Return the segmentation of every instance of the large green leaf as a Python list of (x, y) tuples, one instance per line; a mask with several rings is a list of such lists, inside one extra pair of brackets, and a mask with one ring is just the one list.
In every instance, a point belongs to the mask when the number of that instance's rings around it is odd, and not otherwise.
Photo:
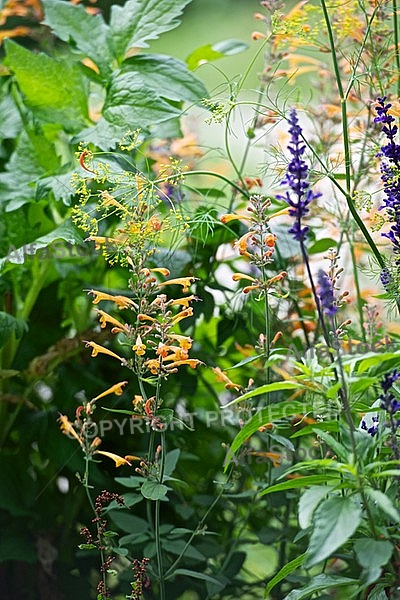
[(359, 526), (362, 516), (362, 510), (360, 504), (350, 497), (336, 496), (327, 499), (321, 502), (315, 512), (313, 521), (314, 527), (307, 552), (307, 556), (306, 567), (308, 568), (324, 560), (330, 556), (350, 538)]
[(292, 590), (283, 600), (302, 600), (311, 597), (316, 592), (323, 592), (330, 588), (336, 588), (357, 583), (357, 579), (352, 579), (345, 577), (322, 574), (314, 576), (311, 583), (304, 588)]
[(168, 31), (179, 25), (177, 18), (182, 14), (184, 7), (192, 0), (128, 0), (123, 7), (112, 5), (110, 22), (109, 43), (118, 59), (122, 59), (128, 50), (135, 47), (138, 48), (148, 47), (147, 41), (158, 38), (161, 33)]
[(369, 487), (365, 488), (365, 492), (375, 505), (376, 504), (384, 513), (390, 517), (390, 519), (397, 523), (400, 521), (400, 516), (398, 511), (389, 496), (378, 490)]
[(295, 401), (283, 401), (283, 402), (272, 404), (256, 413), (242, 428), (233, 441), (228, 451), (226, 460), (225, 461), (225, 471), (231, 462), (227, 459), (229, 454), (232, 459), (233, 455), (247, 439), (261, 427), (267, 423), (273, 422), (280, 419), (289, 417), (295, 414), (302, 413), (305, 411), (311, 411), (312, 407), (303, 402)]
[[(294, 489), (311, 485), (317, 485), (326, 482), (334, 480), (338, 480), (337, 476), (333, 474), (321, 474), (319, 475), (311, 475), (298, 477), (269, 487), (260, 493), (260, 495), (264, 495), (269, 494), (274, 492), (285, 491), (290, 489)], [(328, 491), (330, 488), (327, 488)]]
[[(224, 406), (226, 408), (243, 401), (263, 394), (268, 394), (272, 392), (277, 391), (293, 389), (299, 389), (304, 388), (304, 385), (299, 382), (291, 381), (279, 381), (263, 385), (240, 396), (235, 399)], [(304, 410), (299, 410), (296, 412), (304, 412)]]
[(122, 72), (135, 72), (139, 73), (143, 81), (144, 86), (153, 90), (160, 96), (177, 101), (199, 102), (203, 98), (209, 95), (202, 82), (189, 71), (185, 63), (181, 61), (166, 55), (143, 54), (129, 58), (123, 63)]
[(385, 565), (389, 560), (393, 552), (394, 547), (388, 540), (377, 540), (370, 538), (364, 537), (357, 540), (354, 544), (354, 549), (357, 559), (357, 560), (362, 567), (367, 568), (380, 567)]
[(300, 498), (298, 511), (299, 517), (299, 524), (302, 529), (308, 528), (312, 522), (312, 516), (315, 510), (324, 497), (332, 491), (332, 487), (324, 485), (322, 486), (314, 486), (306, 490), (305, 491)]
[(62, 40), (67, 42), (72, 39), (76, 46), (84, 55), (89, 57), (98, 65), (100, 69), (106, 69), (110, 64), (112, 60), (112, 56), (107, 43), (108, 27), (100, 14), (92, 15), (88, 14), (82, 5), (77, 5), (61, 0), (42, 0), (45, 11), (45, 17), (43, 24), (48, 25), (56, 35)]
[(113, 77), (103, 110), (103, 117), (112, 124), (125, 128), (125, 134), (128, 129), (142, 128), (151, 124), (164, 121), (180, 115), (180, 111), (175, 108), (164, 100), (151, 89), (146, 89), (139, 74), (127, 72), (128, 73), (118, 73)]
[[(42, 260), (52, 257), (52, 244), (61, 240), (73, 245), (82, 243), (83, 239), (72, 224), (64, 223), (52, 231), (42, 236), (20, 248), (9, 247), (8, 255), (0, 259), (0, 271), (7, 263), (22, 264), (27, 260), (31, 260), (32, 256), (39, 252), (39, 259)], [(60, 248), (54, 248), (59, 252)]]
[(33, 110), (36, 115), (45, 122), (62, 124), (68, 130), (75, 131), (82, 127), (88, 120), (86, 83), (78, 66), (68, 61), (60, 61), (41, 53), (35, 54), (9, 40), (5, 40), (5, 47), (7, 55), (5, 61), (14, 74), (28, 106)]

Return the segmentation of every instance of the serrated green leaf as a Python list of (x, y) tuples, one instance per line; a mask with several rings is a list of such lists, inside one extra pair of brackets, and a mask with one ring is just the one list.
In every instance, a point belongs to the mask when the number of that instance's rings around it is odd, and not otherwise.
[(42, 2), (45, 12), (45, 17), (43, 24), (49, 26), (58, 38), (68, 43), (72, 39), (79, 51), (93, 60), (101, 70), (106, 69), (112, 61), (112, 55), (107, 44), (108, 27), (105, 22), (101, 14), (92, 15), (87, 12), (82, 5), (77, 5), (59, 0), (43, 0)]
[(142, 54), (130, 58), (125, 61), (122, 66), (122, 72), (135, 72), (140, 74), (143, 82), (143, 87), (153, 90), (159, 96), (179, 102), (183, 100), (189, 102), (198, 103), (203, 98), (209, 96), (207, 90), (202, 82), (189, 71), (185, 63), (172, 57), (166, 55), (150, 54)]
[(289, 562), (283, 567), (280, 570), (268, 583), (265, 589), (264, 597), (266, 597), (278, 583), (284, 579), (290, 574), (303, 564), (306, 555), (305, 553), (296, 557), (296, 558)]
[(128, 72), (123, 73), (117, 73), (113, 76), (104, 106), (103, 111), (103, 117), (112, 124), (123, 128), (132, 130), (149, 126), (150, 124), (157, 123), (176, 117), (180, 115), (180, 111), (168, 103), (164, 100), (152, 90), (144, 87), (139, 74)]
[(311, 524), (312, 520), (312, 516), (315, 510), (324, 497), (332, 491), (332, 487), (324, 485), (325, 486), (314, 486), (304, 492), (301, 496), (299, 502), (298, 514), (299, 516), (299, 524), (302, 529), (307, 529)]
[(387, 564), (393, 552), (394, 548), (390, 542), (385, 540), (377, 540), (370, 538), (363, 537), (355, 541), (354, 545), (354, 549), (357, 559), (357, 560), (362, 567), (368, 569), (375, 567), (381, 567)]
[(357, 529), (362, 519), (362, 510), (360, 504), (350, 497), (336, 496), (322, 501), (319, 505), (315, 512), (313, 521), (314, 527), (307, 552), (306, 569), (315, 565), (329, 557), (349, 539)]
[(72, 188), (70, 183), (71, 179), (72, 171), (71, 172), (63, 174), (44, 177), (38, 180), (36, 186), (36, 199), (39, 200), (47, 196), (51, 191), (56, 201), (61, 201), (68, 206), (71, 204), (71, 200), (74, 196), (75, 192)]
[(150, 500), (158, 500), (165, 499), (169, 488), (163, 484), (157, 482), (146, 480), (143, 484), (141, 488), (141, 492), (144, 497)]
[(324, 591), (330, 588), (342, 587), (348, 585), (357, 584), (358, 580), (345, 577), (336, 576), (321, 574), (313, 577), (312, 582), (303, 588), (292, 590), (283, 600), (303, 600), (312, 596), (315, 592)]
[(276, 492), (289, 490), (290, 489), (295, 489), (311, 485), (316, 485), (328, 482), (332, 482), (334, 480), (338, 480), (337, 476), (333, 474), (322, 474), (320, 475), (311, 475), (298, 477), (269, 487), (261, 492), (260, 493), (261, 496)]
[(114, 4), (111, 9), (110, 28), (108, 39), (109, 44), (118, 59), (122, 59), (130, 48), (141, 48), (148, 47), (147, 41), (157, 39), (161, 33), (168, 31), (179, 25), (177, 18), (182, 14), (184, 7), (192, 0), (129, 0), (121, 7)]
[(50, 123), (60, 123), (69, 131), (78, 131), (83, 125), (89, 121), (88, 115), (86, 83), (78, 66), (68, 61), (60, 61), (41, 53), (34, 53), (11, 41), (5, 40), (6, 57), (5, 61), (16, 77), (19, 87), (24, 95), (26, 103), (41, 120)]
[(49, 233), (38, 238), (34, 241), (29, 243), (22, 247), (18, 248), (10, 247), (7, 256), (0, 259), (0, 271), (7, 263), (22, 264), (27, 260), (31, 260), (32, 255), (38, 254), (40, 260), (51, 258), (51, 243), (61, 240), (73, 245), (78, 244), (82, 244), (83, 239), (76, 228), (72, 224), (64, 223)]

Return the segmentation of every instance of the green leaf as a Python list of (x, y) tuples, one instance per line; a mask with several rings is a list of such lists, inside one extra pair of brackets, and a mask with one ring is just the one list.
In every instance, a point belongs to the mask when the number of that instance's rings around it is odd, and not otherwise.
[(279, 571), (268, 583), (265, 589), (264, 597), (266, 597), (276, 585), (303, 564), (306, 555), (305, 553), (296, 557), (296, 558), (289, 562), (283, 567)]
[(20, 338), (24, 332), (28, 330), (27, 324), (21, 319), (15, 317), (5, 312), (0, 311), (0, 349), (5, 345), (12, 334), (15, 333), (16, 338)]
[[(358, 374), (369, 370), (373, 366), (382, 364), (382, 362), (400, 358), (400, 353), (387, 352), (385, 353), (371, 353), (370, 356), (365, 357), (360, 363), (358, 367)], [(359, 359), (363, 358), (361, 355)]]
[(72, 197), (73, 199), (75, 192), (70, 185), (71, 179), (72, 171), (67, 173), (42, 178), (37, 181), (36, 188), (36, 199), (39, 200), (47, 196), (51, 191), (56, 201), (62, 201), (64, 205), (70, 206)]
[(83, 543), (78, 545), (78, 548), (82, 550), (89, 550), (96, 549), (96, 546), (94, 544), (90, 543)]
[(144, 497), (150, 500), (158, 500), (165, 499), (169, 488), (163, 484), (157, 482), (146, 480), (143, 484), (141, 488), (141, 492)]
[(190, 70), (196, 69), (199, 65), (219, 59), (225, 56), (233, 55), (245, 51), (249, 47), (248, 44), (240, 40), (230, 39), (212, 44), (208, 44), (200, 47), (195, 50), (187, 57), (186, 62)]
[[(297, 382), (284, 381), (274, 382), (275, 383), (266, 384), (255, 389), (240, 396), (227, 404), (224, 405), (224, 409), (229, 407), (237, 403), (241, 402), (250, 398), (258, 396), (262, 394), (267, 394), (271, 392), (284, 390), (295, 389), (300, 389), (305, 387), (302, 384)], [(304, 411), (297, 411), (299, 412), (305, 412)]]
[(140, 75), (136, 73), (128, 72), (122, 73), (118, 72), (113, 76), (104, 106), (103, 111), (103, 117), (112, 124), (124, 128), (126, 133), (127, 129), (145, 128), (151, 124), (161, 122), (176, 117), (180, 115), (180, 111), (168, 103), (152, 90), (144, 87)]
[(42, 53), (33, 53), (9, 40), (5, 40), (6, 57), (5, 61), (15, 75), (20, 89), (24, 95), (26, 103), (39, 118), (46, 122), (53, 123), (61, 123), (68, 131), (78, 131), (84, 124), (88, 122), (87, 97), (86, 83), (78, 66), (66, 60), (60, 61), (52, 58)]
[(330, 238), (324, 238), (322, 239), (317, 241), (310, 246), (307, 250), (308, 254), (315, 254), (323, 252), (325, 252), (330, 248), (336, 248), (338, 243), (334, 240)]
[(192, 0), (129, 0), (121, 7), (114, 4), (111, 9), (110, 28), (108, 42), (118, 60), (122, 59), (130, 48), (141, 48), (148, 47), (147, 41), (157, 39), (161, 33), (168, 31), (179, 25), (177, 18), (182, 14), (184, 7)]
[(339, 428), (338, 421), (326, 421), (314, 424), (303, 427), (298, 431), (290, 436), (291, 439), (315, 433), (319, 434), (320, 429), (321, 430), (334, 432), (338, 432)]
[(92, 15), (88, 14), (82, 5), (76, 5), (60, 0), (43, 0), (42, 4), (45, 10), (45, 17), (43, 24), (49, 26), (58, 38), (68, 43), (72, 39), (78, 49), (84, 55), (89, 57), (99, 66), (100, 70), (105, 69), (112, 61), (112, 56), (107, 44), (108, 27), (104, 21), (101, 14)]
[(29, 243), (22, 247), (18, 248), (10, 248), (7, 256), (0, 259), (0, 270), (5, 266), (7, 262), (18, 264), (23, 264), (30, 257), (38, 253), (39, 260), (51, 259), (51, 243), (62, 240), (70, 244), (82, 244), (83, 240), (78, 231), (72, 224), (64, 223), (49, 233), (38, 238), (33, 242)]
[(335, 588), (349, 585), (356, 584), (358, 580), (345, 577), (336, 576), (321, 574), (313, 577), (312, 582), (302, 589), (296, 589), (291, 591), (283, 600), (302, 600), (311, 596), (316, 592), (323, 592), (330, 588)]
[(299, 515), (299, 524), (302, 529), (307, 529), (312, 523), (312, 517), (315, 510), (324, 497), (332, 491), (332, 487), (324, 485), (325, 486), (314, 486), (304, 492), (300, 498), (298, 511)]
[(171, 476), (176, 467), (180, 454), (180, 450), (179, 449), (175, 449), (173, 450), (172, 450), (166, 454), (165, 461), (164, 472), (166, 476)]
[(314, 527), (307, 552), (306, 569), (324, 560), (330, 556), (350, 538), (356, 530), (361, 522), (362, 514), (361, 506), (350, 497), (336, 496), (322, 501), (319, 505), (314, 514)]
[[(280, 419), (289, 417), (300, 412), (312, 410), (312, 407), (304, 404), (303, 402), (293, 401), (289, 402), (285, 401), (279, 403), (273, 404), (263, 409), (254, 415), (243, 427), (232, 442), (227, 454), (224, 465), (226, 470), (230, 462), (228, 459), (228, 453), (232, 459), (234, 454), (247, 439), (262, 426), (266, 424)], [(243, 398), (246, 394), (240, 397)]]
[[(400, 520), (400, 515), (398, 511), (388, 496), (382, 492), (378, 490), (369, 487), (365, 488), (365, 492), (370, 499), (379, 506), (381, 510), (387, 514), (390, 518), (392, 520), (398, 523)], [(397, 470), (397, 475), (399, 473)]]
[(185, 63), (181, 61), (166, 55), (150, 54), (145, 54), (132, 57), (123, 62), (122, 68), (122, 72), (135, 72), (140, 74), (144, 87), (152, 90), (162, 97), (179, 102), (183, 100), (189, 102), (197, 103), (203, 98), (208, 96), (207, 90), (201, 81), (190, 72)]
[[(149, 527), (147, 521), (120, 509), (108, 511), (107, 517), (110, 517), (115, 525), (123, 531), (129, 533), (134, 532), (134, 535), (138, 535), (147, 531)], [(122, 545), (123, 541), (127, 536), (120, 539), (119, 543)]]
[(358, 561), (361, 566), (367, 569), (383, 566), (387, 564), (393, 552), (393, 546), (389, 541), (381, 540), (377, 540), (370, 538), (363, 537), (363, 538), (356, 540), (354, 544), (354, 550)]
[(261, 496), (274, 492), (285, 491), (290, 489), (294, 489), (311, 485), (316, 485), (320, 484), (334, 480), (339, 480), (335, 474), (322, 474), (320, 475), (313, 475), (297, 477), (289, 480), (269, 487), (260, 493)]
[(347, 460), (348, 458), (349, 451), (331, 435), (327, 432), (320, 428), (313, 427), (314, 433), (318, 435), (330, 448), (341, 460)]
[(192, 578), (198, 579), (220, 586), (220, 582), (216, 579), (212, 577), (201, 572), (189, 570), (190, 569), (179, 568), (174, 571), (169, 577), (168, 579), (172, 578), (173, 576), (180, 575), (186, 576)]

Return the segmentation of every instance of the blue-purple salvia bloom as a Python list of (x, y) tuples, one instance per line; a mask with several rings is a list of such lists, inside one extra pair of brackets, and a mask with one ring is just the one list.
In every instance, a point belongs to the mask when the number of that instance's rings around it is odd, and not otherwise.
[[(391, 103), (385, 103), (386, 96), (377, 99), (376, 111), (378, 115), (373, 121), (383, 124), (382, 129), (390, 143), (382, 146), (378, 156), (388, 159), (381, 163), (381, 178), (383, 183), (385, 195), (383, 206), (381, 208), (385, 207), (390, 221), (392, 224), (390, 232), (381, 234), (392, 242), (394, 253), (399, 255), (400, 260), (400, 145), (395, 142), (395, 138), (399, 128), (395, 124), (395, 118), (387, 113), (391, 107)], [(388, 278), (386, 274), (382, 273), (382, 280), (383, 286)]]
[(304, 216), (308, 214), (309, 210), (308, 206), (312, 200), (318, 198), (321, 194), (312, 191), (307, 180), (308, 176), (308, 168), (305, 162), (302, 158), (306, 147), (302, 139), (302, 130), (298, 123), (298, 118), (295, 108), (290, 111), (288, 120), (291, 139), (288, 149), (292, 156), (292, 160), (289, 163), (286, 176), (282, 181), (281, 185), (289, 186), (290, 189), (283, 195), (278, 195), (277, 198), (285, 200), (290, 207), (289, 214), (295, 218), (295, 222), (289, 230), (297, 241), (302, 242), (305, 240), (309, 229), (307, 226), (302, 226), (302, 220)]
[[(386, 411), (388, 418), (388, 422), (387, 424), (391, 430), (393, 439), (392, 446), (396, 458), (398, 458), (399, 452), (395, 438), (396, 432), (400, 425), (400, 419), (395, 416), (400, 409), (400, 403), (391, 390), (394, 384), (400, 377), (400, 372), (396, 369), (391, 372), (386, 374), (381, 382), (381, 386), (383, 393), (379, 396), (380, 408)], [(361, 429), (366, 430), (373, 437), (378, 431), (379, 420), (377, 416), (373, 416), (371, 427), (368, 427), (364, 418), (361, 420)]]
[(335, 303), (332, 281), (329, 277), (323, 270), (319, 270), (317, 277), (318, 285), (318, 295), (320, 300), (321, 306), (325, 315), (331, 318), (337, 313), (338, 309)]

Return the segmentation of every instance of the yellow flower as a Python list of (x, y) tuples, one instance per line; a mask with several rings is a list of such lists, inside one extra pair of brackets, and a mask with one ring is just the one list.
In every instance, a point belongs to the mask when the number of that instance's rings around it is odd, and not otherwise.
[(97, 450), (94, 454), (100, 454), (105, 456), (111, 459), (115, 462), (116, 467), (119, 467), (123, 465), (127, 465), (132, 466), (131, 462), (128, 461), (131, 460), (142, 460), (138, 457), (134, 456), (129, 456), (131, 455), (124, 457), (124, 458), (116, 454), (110, 452)]
[(138, 335), (136, 339), (136, 342), (132, 349), (136, 354), (138, 356), (143, 356), (145, 353), (146, 349), (146, 345), (144, 344), (143, 343), (140, 335)]
[(256, 279), (248, 275), (247, 275), (240, 273), (236, 273), (232, 275), (233, 282), (234, 281), (238, 281), (243, 279), (246, 280), (256, 283)]
[(129, 382), (127, 381), (122, 381), (112, 386), (91, 400), (93, 402), (99, 399), (108, 395), (113, 394), (120, 396), (123, 392), (123, 386), (124, 386)]
[(100, 353), (108, 355), (113, 357), (117, 359), (123, 364), (126, 360), (122, 358), (113, 352), (94, 342), (89, 342), (84, 340), (86, 345), (86, 347), (92, 347), (92, 352), (91, 356), (94, 357), (98, 355)]
[(108, 323), (115, 326), (112, 331), (114, 333), (120, 332), (123, 333), (129, 333), (129, 330), (127, 326), (122, 324), (116, 319), (104, 311), (98, 309), (97, 312), (100, 316), (100, 322), (101, 328), (105, 328)]
[(183, 289), (183, 293), (186, 293), (188, 290), (190, 285), (198, 278), (190, 276), (186, 276), (188, 277), (175, 278), (159, 284), (160, 287), (166, 285), (182, 285)]
[(189, 303), (195, 300), (197, 301), (199, 299), (198, 297), (194, 295), (189, 295), (191, 296), (171, 300), (168, 302), (168, 306), (176, 305), (180, 305), (185, 307), (186, 309), (189, 305)]
[(186, 359), (182, 360), (178, 360), (170, 364), (164, 366), (169, 370), (174, 369), (179, 366), (184, 365), (189, 365), (192, 369), (196, 368), (198, 364), (205, 364), (200, 361), (201, 360), (195, 359)]
[(116, 296), (111, 295), (104, 292), (99, 291), (91, 289), (87, 292), (95, 296), (95, 299), (93, 300), (93, 304), (98, 304), (101, 300), (106, 300), (114, 302), (120, 309), (125, 309), (130, 307), (135, 306), (135, 304), (132, 299), (120, 295)]
[(59, 415), (61, 416), (57, 419), (59, 422), (61, 431), (66, 435), (70, 435), (76, 439), (82, 447), (82, 441), (75, 430), (72, 424), (66, 415)]
[(143, 397), (140, 395), (135, 395), (133, 400), (132, 403), (133, 405), (135, 410), (138, 411), (143, 409), (144, 401)]
[(182, 320), (188, 317), (193, 316), (193, 309), (194, 308), (190, 307), (175, 315), (173, 318), (171, 322), (172, 325), (175, 325)]
[(217, 377), (217, 381), (224, 382), (225, 384), (225, 388), (228, 389), (234, 389), (238, 392), (242, 390), (242, 386), (238, 384), (233, 383), (229, 378), (219, 367), (212, 368), (213, 373), (214, 372)]
[(247, 245), (249, 238), (251, 238), (254, 234), (254, 232), (250, 230), (234, 243), (234, 247), (236, 247), (241, 255), (245, 255), (246, 254), (248, 255), (247, 249)]
[(169, 338), (178, 342), (180, 347), (183, 349), (188, 350), (192, 347), (193, 340), (190, 337), (178, 334), (169, 334)]
[(143, 268), (139, 271), (142, 273), (147, 277), (152, 273), (159, 273), (167, 277), (168, 275), (169, 277), (170, 273), (169, 269), (161, 267), (157, 268), (153, 268), (151, 269), (147, 268)]
[(220, 217), (220, 221), (225, 224), (231, 222), (229, 221), (238, 220), (254, 221), (253, 217), (252, 217), (245, 215), (239, 215), (231, 213), (232, 214), (225, 214)]
[(148, 359), (144, 364), (153, 375), (157, 375), (159, 373), (160, 369), (160, 361), (157, 359)]

